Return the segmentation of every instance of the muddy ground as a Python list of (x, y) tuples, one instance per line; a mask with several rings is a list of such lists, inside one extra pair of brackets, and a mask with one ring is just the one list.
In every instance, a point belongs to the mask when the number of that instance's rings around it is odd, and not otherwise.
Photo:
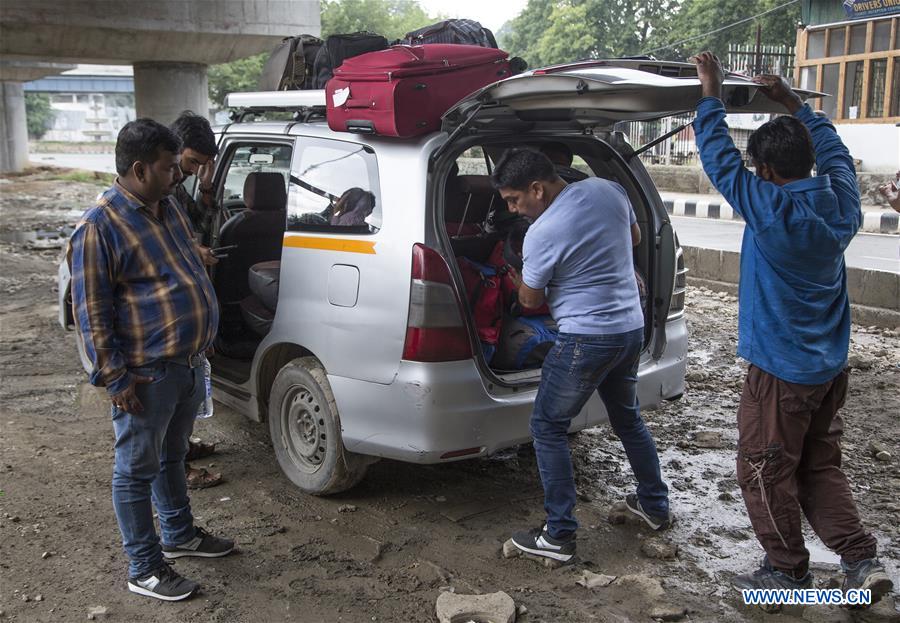
[[(113, 435), (105, 396), (87, 384), (76, 355), (73, 335), (57, 324), (56, 266), (61, 251), (24, 233), (69, 226), (103, 186), (44, 169), (0, 181), (0, 621), (79, 621), (94, 607), (106, 607), (100, 621), (434, 621), (435, 600), (443, 589), (467, 594), (505, 591), (525, 610), (519, 621), (650, 621), (653, 614), (694, 621), (761, 621), (771, 616), (742, 607), (727, 582), (733, 573), (756, 564), (761, 553), (749, 527), (734, 476), (735, 417), (744, 366), (736, 357), (736, 299), (727, 295), (692, 288), (688, 297), (691, 349), (685, 398), (644, 415), (658, 443), (678, 522), (661, 537), (633, 522), (611, 523), (610, 507), (633, 487), (622, 448), (605, 427), (573, 436), (580, 497), (579, 564), (551, 571), (529, 560), (501, 558), (501, 546), (512, 530), (542, 522), (540, 488), (531, 447), (521, 447), (487, 459), (427, 467), (384, 461), (376, 464), (360, 487), (332, 499), (301, 494), (278, 470), (265, 425), (255, 424), (217, 404), (215, 417), (197, 423), (197, 434), (218, 444), (218, 455), (197, 464), (225, 472), (227, 483), (193, 494), (193, 508), (200, 524), (238, 540), (239, 552), (222, 560), (177, 562), (178, 571), (203, 583), (202, 595), (173, 605), (131, 595), (125, 588), (125, 562), (110, 501)], [(878, 536), (882, 557), (896, 579), (900, 557), (900, 366), (899, 334), (853, 327), (851, 392), (845, 408), (845, 466), (866, 524)], [(795, 610), (775, 621), (900, 620), (892, 599), (862, 615), (824, 606)], [(818, 541), (810, 540), (818, 582), (824, 586), (836, 572), (835, 559)], [(607, 587), (590, 589), (575, 584), (584, 569), (620, 578)], [(869, 450), (870, 441), (882, 442), (894, 458), (878, 462)]]

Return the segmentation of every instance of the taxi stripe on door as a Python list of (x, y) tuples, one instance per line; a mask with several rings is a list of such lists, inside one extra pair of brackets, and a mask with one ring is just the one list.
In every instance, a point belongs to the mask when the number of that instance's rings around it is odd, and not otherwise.
[(283, 247), (325, 250), (337, 251), (350, 253), (367, 254), (375, 255), (375, 242), (365, 240), (299, 236), (286, 236), (283, 243)]

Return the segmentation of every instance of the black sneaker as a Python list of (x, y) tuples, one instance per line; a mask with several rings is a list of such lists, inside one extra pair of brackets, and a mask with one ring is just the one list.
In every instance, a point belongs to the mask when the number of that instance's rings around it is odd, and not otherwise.
[(175, 546), (162, 545), (163, 556), (168, 559), (173, 559), (187, 556), (212, 558), (225, 556), (234, 550), (234, 541), (214, 536), (206, 532), (203, 528), (197, 527), (195, 537), (186, 543)]
[(642, 518), (653, 530), (658, 531), (664, 530), (670, 527), (673, 521), (671, 514), (666, 516), (652, 515), (644, 511), (636, 494), (628, 494), (625, 499), (625, 504), (629, 511)]
[(181, 576), (172, 568), (171, 563), (164, 563), (154, 571), (140, 577), (132, 577), (128, 579), (128, 589), (132, 592), (142, 595), (166, 601), (179, 601), (189, 597), (200, 587), (197, 583)]
[(845, 574), (845, 578), (842, 585), (842, 589), (845, 593), (851, 589), (871, 590), (871, 604), (875, 604), (885, 595), (891, 592), (894, 584), (877, 558), (871, 558), (849, 564), (842, 561), (841, 565)]
[(556, 539), (550, 536), (545, 526), (526, 531), (519, 531), (514, 533), (511, 539), (514, 545), (520, 550), (527, 553), (552, 559), (564, 563), (569, 563), (576, 554), (576, 539), (574, 533), (563, 539)]

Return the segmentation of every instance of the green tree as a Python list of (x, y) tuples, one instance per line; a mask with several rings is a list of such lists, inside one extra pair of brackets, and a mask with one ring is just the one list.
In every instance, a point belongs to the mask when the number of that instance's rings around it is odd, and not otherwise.
[(501, 47), (526, 59), (531, 67), (573, 61), (579, 59), (613, 57), (640, 54), (654, 37), (658, 38), (670, 29), (671, 19), (678, 6), (678, 0), (530, 0), (523, 12), (499, 30)]
[[(368, 31), (383, 34), (390, 41), (400, 38), (408, 32), (442, 19), (441, 17), (430, 17), (417, 2), (406, 0), (322, 0), (321, 5), (321, 36), (324, 38), (332, 34)], [(208, 73), (209, 98), (216, 107), (224, 107), (224, 98), (229, 92), (250, 91), (256, 90), (260, 74), (269, 55), (266, 53), (228, 63), (210, 66)]]
[(738, 3), (722, 2), (718, 0), (685, 0), (677, 14), (665, 41), (658, 39), (653, 42), (653, 47), (668, 46), (655, 52), (658, 58), (684, 59), (701, 50), (711, 50), (723, 58), (727, 55), (729, 43), (746, 44), (755, 44), (757, 23), (761, 26), (761, 40), (764, 45), (780, 45), (795, 46), (796, 28), (800, 18), (800, 2), (789, 5), (757, 20), (751, 20), (730, 28), (722, 28), (785, 4), (785, 0), (748, 0)]
[(30, 92), (25, 94), (25, 101), (27, 128), (28, 136), (34, 139), (38, 139), (42, 138), (52, 125), (55, 115), (51, 105), (50, 98), (47, 94)]
[(332, 34), (368, 31), (384, 35), (390, 41), (401, 38), (408, 32), (428, 25), (443, 18), (429, 16), (416, 1), (405, 0), (322, 0), (321, 5), (321, 30), (323, 38)]
[(208, 84), (210, 101), (216, 106), (220, 108), (224, 107), (224, 100), (226, 95), (231, 92), (252, 91), (257, 90), (258, 81), (268, 54), (261, 54), (227, 63), (210, 66), (208, 72)]

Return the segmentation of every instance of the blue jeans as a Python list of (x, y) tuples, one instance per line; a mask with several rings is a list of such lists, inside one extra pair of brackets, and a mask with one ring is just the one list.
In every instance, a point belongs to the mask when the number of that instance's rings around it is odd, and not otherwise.
[(607, 411), (612, 428), (621, 441), (638, 482), (637, 494), (644, 510), (653, 515), (668, 515), (668, 488), (662, 480), (656, 446), (642, 419), (637, 398), (637, 373), (643, 337), (643, 328), (629, 332), (606, 335), (560, 334), (542, 366), (542, 375), (531, 421), (531, 428), (540, 476), (544, 489), (548, 531), (553, 538), (563, 538), (576, 531), (578, 524), (573, 513), (576, 501), (576, 492), (567, 434), (571, 421), (581, 410), (594, 391), (598, 391)]
[(136, 374), (153, 378), (153, 382), (136, 385), (137, 396), (143, 406), (142, 413), (132, 414), (114, 407), (112, 413), (115, 436), (115, 464), (112, 482), (113, 504), (123, 541), (124, 549), (130, 560), (129, 575), (136, 578), (158, 568), (163, 562), (162, 551), (153, 520), (153, 506), (157, 509), (163, 544), (180, 545), (192, 539), (195, 533), (186, 483), (184, 462), (197, 410), (206, 393), (203, 367), (192, 368), (171, 362), (160, 362), (129, 370)]

